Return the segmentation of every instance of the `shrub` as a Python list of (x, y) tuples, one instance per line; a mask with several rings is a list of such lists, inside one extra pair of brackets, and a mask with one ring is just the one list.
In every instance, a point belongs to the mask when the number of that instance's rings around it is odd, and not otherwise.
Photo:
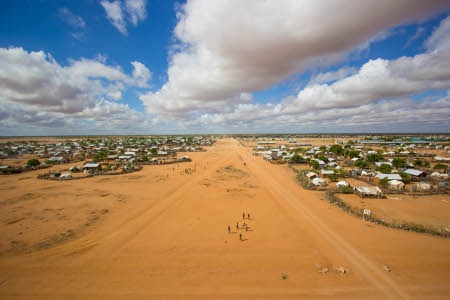
[(368, 166), (370, 166), (368, 162), (363, 160), (360, 160), (356, 161), (354, 165), (357, 167), (361, 168), (362, 169), (366, 169), (370, 167)]
[(338, 181), (338, 175), (336, 174), (330, 174), (329, 176), (328, 174), (328, 179), (329, 177), (330, 181), (334, 182)]
[(314, 160), (311, 160), (310, 162), (310, 166), (314, 169), (319, 169), (320, 166), (318, 161)]
[(406, 183), (410, 183), (411, 181), (411, 176), (403, 172), (399, 172), (398, 174), (402, 177), (403, 182), (406, 184)]
[(353, 191), (352, 187), (348, 186), (344, 186), (342, 185), (337, 188), (337, 189), (339, 193), (350, 194), (354, 193), (353, 192)]
[(373, 153), (375, 154), (371, 154), (367, 155), (366, 159), (370, 162), (375, 163), (373, 162), (382, 161), (384, 159), (383, 155), (379, 153)]
[(383, 188), (387, 188), (388, 186), (388, 181), (389, 181), (387, 177), (384, 178), (380, 180), (378, 185)]
[(376, 170), (386, 174), (387, 173), (391, 173), (392, 169), (390, 165), (386, 164), (381, 164), (380, 166), (376, 168)]
[(398, 169), (399, 168), (405, 168), (407, 165), (407, 163), (405, 159), (401, 158), (394, 158), (392, 161), (392, 165), (393, 167)]
[(36, 166), (40, 165), (40, 161), (36, 158), (35, 158), (28, 160), (27, 165), (28, 166)]
[(349, 152), (347, 153), (350, 158), (354, 158), (359, 157), (360, 152), (356, 150), (349, 150), (351, 151), (347, 151)]

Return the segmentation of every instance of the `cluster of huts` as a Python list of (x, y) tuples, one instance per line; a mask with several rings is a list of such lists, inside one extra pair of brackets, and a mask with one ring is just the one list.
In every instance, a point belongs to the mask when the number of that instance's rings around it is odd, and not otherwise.
[[(68, 140), (54, 144), (31, 142), (19, 142), (15, 143), (11, 142), (0, 144), (0, 159), (11, 158), (18, 158), (26, 154), (36, 156), (42, 165), (64, 164), (79, 161), (92, 159), (94, 162), (83, 167), (84, 170), (90, 172), (99, 172), (102, 163), (125, 164), (138, 162), (143, 163), (156, 163), (166, 157), (176, 156), (180, 152), (193, 152), (204, 151), (204, 147), (212, 145), (215, 141), (215, 138), (210, 136), (159, 136), (157, 137), (127, 137), (90, 139)], [(0, 165), (0, 170), (13, 167)], [(28, 166), (23, 167), (25, 170)]]
[[(444, 139), (422, 139), (418, 138), (398, 139), (386, 141), (381, 138), (374, 138), (350, 141), (338, 141), (334, 144), (342, 145), (342, 148), (357, 154), (351, 158), (344, 153), (331, 153), (330, 148), (334, 145), (313, 146), (308, 143), (301, 143), (289, 137), (284, 143), (269, 141), (257, 141), (257, 145), (254, 149), (254, 155), (262, 156), (266, 160), (270, 162), (279, 161), (290, 163), (298, 162), (315, 166), (313, 171), (304, 173), (310, 184), (317, 186), (324, 186), (328, 184), (326, 178), (333, 178), (333, 181), (345, 174), (352, 177), (368, 177), (373, 184), (379, 184), (381, 180), (386, 181), (389, 189), (400, 190), (405, 187), (404, 176), (407, 176), (409, 180), (415, 183), (413, 189), (418, 190), (430, 189), (433, 185), (423, 182), (434, 178), (434, 182), (439, 181), (440, 186), (448, 186), (448, 168), (444, 173), (429, 169), (424, 169), (414, 165), (416, 159), (426, 160), (432, 164), (450, 162), (450, 157), (436, 155), (436, 150), (443, 150), (450, 154), (450, 147), (438, 143), (448, 141)], [(379, 196), (381, 192), (380, 188), (372, 186), (354, 190), (359, 194)], [(405, 159), (407, 163), (404, 167), (396, 169), (392, 163), (395, 157)], [(381, 154), (382, 159), (375, 162), (367, 160), (367, 156)], [(384, 173), (377, 170), (384, 164), (389, 165), (391, 173)], [(364, 169), (356, 167), (358, 161), (366, 161), (369, 167)], [(370, 148), (380, 146), (378, 152)]]

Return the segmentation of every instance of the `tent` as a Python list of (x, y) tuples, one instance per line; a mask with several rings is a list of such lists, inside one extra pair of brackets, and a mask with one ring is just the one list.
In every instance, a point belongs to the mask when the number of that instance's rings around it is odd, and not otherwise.
[(427, 183), (423, 182), (420, 182), (416, 184), (416, 188), (422, 190), (429, 190), (431, 189), (431, 185)]
[(362, 197), (381, 197), (382, 193), (380, 189), (376, 186), (369, 187), (365, 186), (357, 186), (359, 187), (354, 187), (354, 191), (358, 193), (362, 199)]
[(340, 181), (336, 183), (336, 187), (338, 188), (342, 186), (347, 186), (347, 187), (351, 185), (346, 181)]
[(321, 178), (314, 178), (312, 181), (312, 183), (316, 186), (326, 186), (326, 184), (325, 180), (324, 180)]
[(63, 174), (61, 174), (59, 178), (60, 179), (64, 180), (68, 180), (72, 179), (72, 175), (67, 173)]
[(404, 188), (405, 186), (405, 185), (402, 181), (396, 180), (392, 180), (388, 181), (389, 188), (397, 190), (400, 190)]

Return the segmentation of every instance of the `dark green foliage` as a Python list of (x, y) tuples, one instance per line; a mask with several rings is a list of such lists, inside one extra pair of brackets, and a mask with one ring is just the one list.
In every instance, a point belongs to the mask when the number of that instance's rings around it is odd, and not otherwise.
[(360, 152), (356, 150), (349, 150), (347, 153), (347, 155), (351, 158), (359, 157)]
[(310, 162), (310, 166), (314, 169), (319, 169), (320, 166), (318, 161), (314, 160), (311, 160)]
[(433, 169), (441, 171), (439, 170), (446, 170), (448, 169), (448, 165), (447, 164), (443, 164), (440, 163), (436, 164), (433, 168)]
[(28, 166), (36, 166), (40, 165), (40, 161), (36, 158), (35, 158), (28, 160), (27, 165)]
[(290, 158), (290, 162), (295, 163), (303, 163), (307, 161), (303, 159), (303, 157), (297, 154), (295, 154)]
[(331, 174), (327, 176), (329, 177), (328, 178), (331, 180), (329, 181), (336, 182), (338, 181), (338, 175), (336, 174)]
[(297, 148), (293, 151), (295, 151), (295, 153), (303, 153), (307, 151), (307, 149), (303, 148)]
[(137, 161), (142, 162), (148, 161), (148, 157), (145, 155), (143, 155), (139, 157), (138, 156)]
[(421, 159), (415, 159), (413, 163), (415, 167), (423, 167), (424, 165), (424, 161)]
[(354, 193), (353, 192), (353, 191), (352, 187), (348, 186), (344, 186), (342, 185), (337, 188), (337, 189), (339, 193), (350, 194)]
[(386, 164), (381, 164), (380, 166), (376, 168), (376, 170), (386, 174), (388, 174), (392, 172), (392, 169), (390, 165)]
[(402, 181), (406, 184), (406, 183), (410, 183), (411, 181), (411, 176), (403, 172), (399, 172), (398, 174), (402, 177)]
[(343, 155), (344, 153), (344, 148), (343, 150), (342, 146), (336, 144), (332, 146), (331, 146), (329, 150), (331, 152), (336, 155)]
[(357, 167), (362, 168), (360, 169), (365, 169), (369, 168), (370, 164), (366, 161), (362, 160), (357, 160), (359, 161), (356, 161), (354, 165)]
[(367, 160), (368, 161), (372, 163), (379, 161), (385, 160), (384, 159), (384, 158), (382, 154), (378, 153), (374, 153), (372, 154), (368, 154), (366, 158)]
[(392, 165), (393, 167), (398, 169), (399, 168), (405, 168), (407, 165), (407, 163), (405, 159), (403, 158), (394, 158), (392, 161)]
[(94, 156), (93, 160), (96, 162), (100, 162), (106, 160), (106, 159), (108, 155), (108, 150), (103, 148)]
[(388, 181), (389, 181), (387, 177), (384, 178), (379, 181), (379, 186), (383, 188), (387, 188), (388, 186)]

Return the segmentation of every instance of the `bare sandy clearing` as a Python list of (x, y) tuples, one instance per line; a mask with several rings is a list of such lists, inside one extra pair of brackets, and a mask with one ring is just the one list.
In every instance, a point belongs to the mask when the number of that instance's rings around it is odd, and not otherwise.
[[(9, 212), (14, 205), (20, 205), (34, 213), (49, 208), (54, 214), (59, 208), (74, 209), (66, 216), (74, 220), (84, 217), (83, 212), (104, 209), (110, 210), (87, 231), (74, 239), (28, 254), (3, 253), (0, 259), (0, 299), (32, 298), (45, 299), (62, 298), (169, 298), (210, 299), (238, 297), (243, 298), (334, 298), (357, 299), (448, 298), (450, 294), (448, 283), (450, 276), (450, 240), (394, 230), (363, 222), (320, 200), (320, 194), (302, 189), (294, 180), (294, 173), (285, 166), (271, 165), (252, 155), (252, 149), (240, 146), (236, 140), (223, 139), (205, 153), (191, 153), (192, 162), (180, 165), (145, 166), (139, 173), (110, 177), (96, 177), (64, 183), (41, 181), (36, 179), (18, 180), (22, 175), (2, 177), (0, 187), (4, 188), (4, 199), (17, 199), (29, 193), (35, 193), (38, 197), (2, 206)], [(36, 233), (49, 231), (60, 225), (54, 218), (48, 218), (48, 222), (42, 223)], [(0, 231), (5, 232), (23, 220), (7, 225), (3, 222), (9, 219), (1, 215)], [(242, 219), (242, 213), (251, 213), (250, 220)], [(249, 231), (242, 227), (244, 221), (248, 223)], [(20, 241), (27, 243), (32, 240), (31, 236)], [(189, 174), (182, 172), (187, 168), (193, 171)], [(389, 266), (391, 273), (385, 270), (384, 265)], [(53, 195), (54, 200), (49, 199), (47, 195)], [(241, 228), (234, 227), (238, 221)]]

